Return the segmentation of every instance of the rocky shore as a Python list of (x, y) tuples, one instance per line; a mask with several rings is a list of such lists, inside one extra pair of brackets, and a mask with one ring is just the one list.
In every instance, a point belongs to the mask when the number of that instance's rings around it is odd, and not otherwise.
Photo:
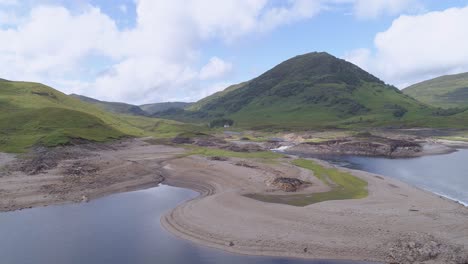
[(393, 158), (401, 158), (416, 157), (426, 155), (442, 154), (456, 151), (456, 149), (440, 143), (420, 140), (408, 140), (396, 139), (374, 136), (358, 137), (348, 137), (332, 140), (328, 140), (317, 142), (306, 142), (295, 145), (287, 149), (288, 153), (312, 154), (323, 155), (350, 155), (369, 156)]
[(40, 148), (34, 150), (27, 154), (16, 157), (12, 155), (0, 155), (0, 211), (8, 211), (68, 202), (81, 202), (86, 201), (114, 193), (135, 190), (157, 186), (164, 179), (161, 168), (163, 161), (176, 157), (185, 151), (181, 148), (149, 144), (140, 139), (130, 139), (107, 144), (93, 143), (59, 147), (52, 149)]

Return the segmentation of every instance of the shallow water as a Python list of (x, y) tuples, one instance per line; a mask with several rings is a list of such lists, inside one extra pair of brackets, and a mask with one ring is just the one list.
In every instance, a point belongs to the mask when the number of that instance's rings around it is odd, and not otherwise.
[(319, 264), (354, 264), (363, 262), (329, 261), (311, 261), (296, 259), (246, 256), (226, 253), (222, 251), (196, 245), (190, 242), (176, 238), (161, 227), (160, 222), (161, 215), (181, 202), (196, 196), (195, 192), (184, 189), (166, 186), (162, 186), (151, 189), (113, 195), (86, 203), (78, 204), (69, 204), (37, 208), (5, 213), (0, 213), (0, 263), (11, 264), (49, 264), (53, 263), (68, 264), (102, 264), (106, 263), (119, 264), (191, 263), (199, 264), (206, 263), (210, 264), (219, 263), (257, 263), (264, 264), (268, 263), (283, 264), (308, 263)]
[(395, 178), (416, 186), (457, 201), (468, 207), (468, 149), (462, 149), (453, 153), (441, 155), (426, 156), (414, 158), (395, 159), (368, 157), (350, 156), (305, 155), (309, 157), (314, 157), (326, 160), (336, 165), (356, 169), (362, 170)]

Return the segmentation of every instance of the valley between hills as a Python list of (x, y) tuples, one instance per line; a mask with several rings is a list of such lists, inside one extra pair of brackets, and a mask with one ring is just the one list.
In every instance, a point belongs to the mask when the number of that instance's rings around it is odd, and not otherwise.
[(361, 260), (388, 263), (466, 263), (468, 259), (468, 209), (464, 205), (393, 178), (359, 170), (344, 168), (321, 159), (319, 155), (346, 155), (388, 158), (410, 158), (451, 153), (468, 146), (468, 108), (462, 104), (434, 104), (424, 95), (418, 98), (416, 87), (401, 91), (350, 63), (323, 52), (315, 52), (291, 58), (256, 78), (230, 87), (194, 103), (177, 102), (136, 106), (124, 103), (106, 102), (78, 95), (66, 95), (50, 87), (36, 83), (0, 80), (0, 211), (9, 211), (75, 202), (88, 202), (110, 194), (155, 187), (162, 184), (192, 189), (201, 194), (196, 198), (182, 203), (162, 216), (161, 223), (169, 231), (178, 237), (211, 247), (242, 254), (325, 259)]

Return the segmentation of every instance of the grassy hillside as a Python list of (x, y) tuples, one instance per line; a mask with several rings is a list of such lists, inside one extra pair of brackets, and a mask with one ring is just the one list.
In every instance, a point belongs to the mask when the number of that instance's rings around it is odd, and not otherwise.
[(385, 83), (351, 63), (322, 52), (297, 56), (282, 63), (251, 81), (229, 87), (223, 91), (201, 100), (186, 110), (172, 111), (160, 113), (161, 117), (187, 121), (196, 121), (226, 118), (234, 120), (236, 126), (257, 129), (302, 129), (335, 127), (344, 128), (354, 128), (384, 126), (461, 126), (466, 125), (467, 120), (460, 124), (452, 117), (459, 113), (439, 112), (407, 95), (403, 94), (396, 88)]
[(119, 102), (109, 102), (97, 100), (96, 99), (80, 95), (73, 94), (69, 95), (71, 96), (85, 102), (93, 104), (107, 111), (114, 113), (120, 114), (139, 115), (147, 115), (147, 113), (138, 106)]
[(228, 93), (235, 90), (243, 87), (247, 85), (249, 83), (247, 82), (243, 82), (243, 83), (232, 85), (221, 91), (215, 93), (200, 100), (192, 105), (186, 109), (190, 111), (196, 111), (200, 110), (206, 105), (220, 98), (221, 98)]
[(68, 143), (74, 139), (83, 139), (95, 141), (104, 141), (125, 136), (151, 136), (162, 137), (175, 135), (184, 131), (198, 129), (198, 127), (177, 122), (145, 117), (112, 114), (96, 106), (66, 95), (42, 84), (26, 82), (16, 82), (0, 80), (0, 151), (11, 152), (21, 152), (34, 145), (54, 146)]
[(169, 109), (184, 109), (192, 106), (193, 103), (181, 102), (164, 102), (162, 103), (157, 103), (140, 105), (139, 107), (149, 115), (152, 115), (158, 112), (165, 111)]
[(415, 84), (404, 89), (403, 92), (423, 102), (433, 106), (445, 108), (464, 107), (468, 107), (468, 73), (460, 73), (462, 74), (449, 75), (443, 76)]

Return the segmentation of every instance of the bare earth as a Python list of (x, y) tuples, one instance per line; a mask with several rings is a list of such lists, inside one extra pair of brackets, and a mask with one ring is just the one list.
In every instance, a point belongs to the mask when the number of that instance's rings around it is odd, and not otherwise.
[[(241, 195), (250, 192), (271, 192), (270, 188), (264, 183), (274, 175), (263, 166), (292, 177), (306, 178), (311, 176), (304, 171), (289, 165), (268, 165), (256, 164), (259, 168), (247, 168), (234, 165), (235, 162), (212, 161), (201, 157), (190, 157), (166, 162), (167, 184), (198, 190), (202, 195), (194, 200), (183, 203), (163, 217), (161, 221), (164, 227), (179, 237), (212, 247), (243, 254), (282, 256), (327, 259), (340, 259), (363, 260), (394, 263), (433, 263), (465, 263), (468, 244), (468, 210), (463, 206), (395, 180), (364, 172), (349, 170), (355, 175), (368, 181), (370, 195), (366, 199), (323, 202), (303, 207), (266, 203), (247, 198)], [(411, 256), (414, 251), (435, 251), (418, 259), (419, 255)], [(324, 191), (322, 186), (316, 186), (317, 190), (307, 191)]]
[[(38, 158), (25, 162), (21, 159), (5, 154), (0, 155), (0, 212), (67, 202), (77, 202), (86, 201), (114, 193), (135, 190), (157, 186), (164, 179), (161, 170), (161, 162), (176, 157), (184, 151), (180, 148), (158, 145), (150, 145), (139, 139), (134, 139), (110, 144), (100, 144), (58, 148), (54, 150), (51, 158), (43, 160), (40, 154), (35, 154)], [(58, 162), (58, 164), (50, 165), (51, 169), (37, 171), (43, 164)]]
[(292, 177), (313, 183), (297, 192), (306, 193), (327, 191), (329, 187), (316, 179), (310, 171), (293, 166), (286, 158), (274, 163), (264, 163), (252, 160), (229, 159), (223, 162), (195, 156), (179, 157), (185, 151), (181, 148), (149, 144), (138, 138), (108, 145), (69, 147), (57, 150), (58, 156), (64, 156), (46, 169), (26, 163), (10, 155), (0, 154), (0, 212), (59, 203), (85, 201), (112, 193), (152, 187), (164, 180), (166, 184), (193, 189), (202, 194), (197, 198), (183, 203), (162, 217), (161, 222), (165, 228), (177, 236), (204, 245), (236, 253), (247, 254), (329, 259), (365, 260), (392, 263), (468, 263), (468, 209), (454, 202), (410, 186), (399, 181), (360, 171), (347, 170), (368, 182), (369, 197), (357, 200), (329, 201), (302, 207), (260, 202), (241, 195), (248, 193), (291, 194), (282, 191), (271, 184), (276, 177)]

